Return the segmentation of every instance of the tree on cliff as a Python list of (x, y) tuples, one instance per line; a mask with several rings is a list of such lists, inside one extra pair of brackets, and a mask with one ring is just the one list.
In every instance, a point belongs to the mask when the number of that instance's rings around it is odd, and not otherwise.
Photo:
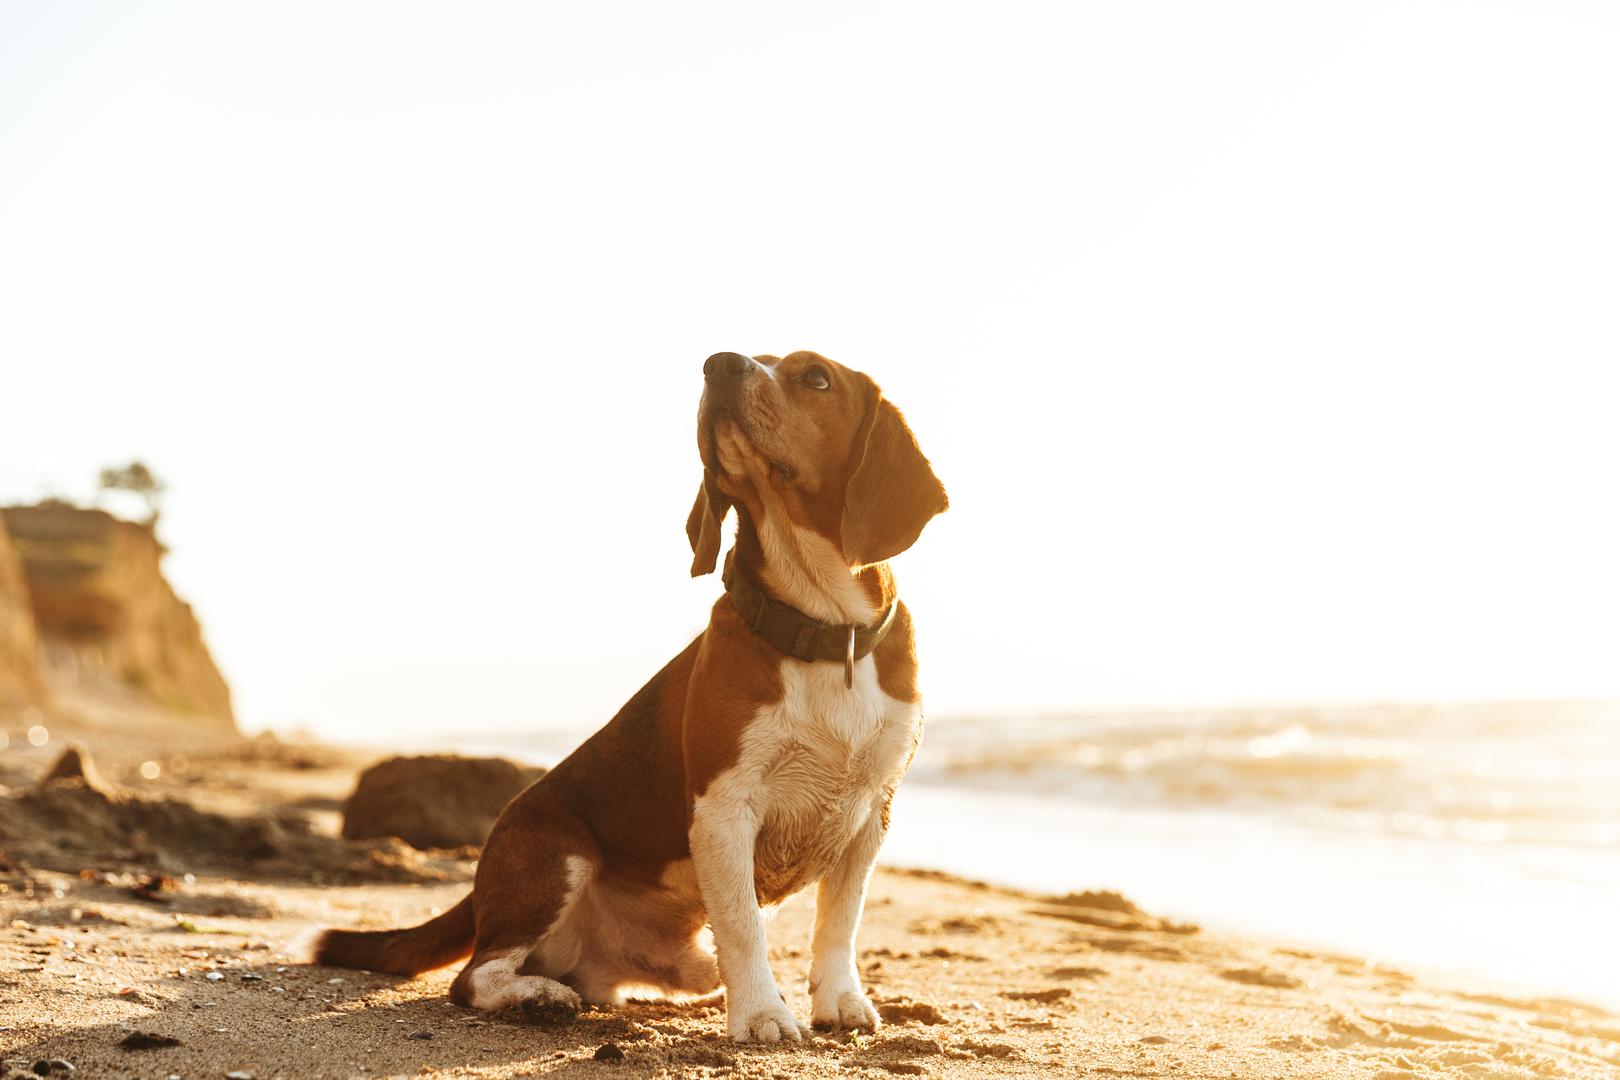
[(159, 501), (166, 487), (145, 464), (137, 460), (121, 467), (103, 469), (100, 474), (99, 483), (101, 491), (128, 491), (145, 500), (148, 512), (147, 525), (155, 525), (160, 515)]

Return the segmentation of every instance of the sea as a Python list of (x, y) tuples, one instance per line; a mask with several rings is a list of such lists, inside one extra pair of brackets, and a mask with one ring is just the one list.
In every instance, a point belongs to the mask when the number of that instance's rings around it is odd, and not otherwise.
[[(1470, 988), (1620, 1007), (1620, 702), (1569, 701), (1442, 705), (1388, 704), (960, 716), (929, 720), (921, 750), (897, 797), (882, 863), (929, 868), (1042, 893), (1115, 888), (1149, 911), (1207, 927), (1355, 957)], [(544, 765), (561, 758), (586, 732), (552, 731), (437, 740), (465, 752), (495, 751)]]

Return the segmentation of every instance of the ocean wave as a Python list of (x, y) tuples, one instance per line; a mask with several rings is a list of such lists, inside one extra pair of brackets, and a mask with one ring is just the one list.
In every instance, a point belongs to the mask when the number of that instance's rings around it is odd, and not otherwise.
[(1319, 824), (1430, 837), (1447, 836), (1478, 843), (1510, 842), (1620, 845), (1620, 710), (1581, 705), (1414, 707), (1056, 718), (1018, 724), (965, 722), (931, 733), (914, 775), (923, 782), (1008, 789), (1081, 800), (1220, 807), (1307, 816)]

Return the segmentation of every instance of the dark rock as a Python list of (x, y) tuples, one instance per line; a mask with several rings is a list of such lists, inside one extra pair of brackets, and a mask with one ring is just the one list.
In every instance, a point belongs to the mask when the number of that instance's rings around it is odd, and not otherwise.
[(599, 1047), (593, 1056), (596, 1061), (621, 1061), (625, 1060), (625, 1054), (616, 1044), (609, 1042)]
[(123, 1050), (136, 1051), (172, 1047), (183, 1045), (178, 1038), (147, 1032), (136, 1031), (131, 1033), (117, 1044)]
[(162, 902), (164, 893), (179, 891), (180, 883), (174, 878), (166, 875), (154, 874), (142, 874), (129, 889), (129, 893), (139, 899)]
[(423, 1030), (409, 1032), (407, 1038), (413, 1040), (426, 1041), (434, 1038), (434, 1033)]
[(361, 772), (356, 788), (345, 802), (342, 835), (350, 840), (396, 837), (419, 849), (452, 848), (481, 845), (494, 821), (507, 802), (545, 772), (501, 758), (471, 758), (452, 755), (389, 758)]

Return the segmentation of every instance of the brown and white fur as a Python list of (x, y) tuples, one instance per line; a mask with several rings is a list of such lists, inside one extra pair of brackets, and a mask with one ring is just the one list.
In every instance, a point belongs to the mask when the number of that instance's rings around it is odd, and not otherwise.
[[(720, 597), (705, 631), (650, 680), (603, 729), (506, 807), (486, 840), (472, 893), (449, 911), (416, 928), (392, 931), (325, 930), (316, 943), (314, 962), (412, 974), (471, 957), (450, 988), (454, 1002), (487, 1011), (515, 1007), (541, 1020), (569, 1015), (583, 1003), (616, 1004), (628, 990), (698, 997), (725, 987), (728, 1031), (736, 1040), (775, 1041), (802, 1037), (769, 966), (762, 910), (815, 882), (817, 889), (810, 981), (812, 1023), (821, 1028), (873, 1030), (880, 1021), (856, 974), (855, 939), (872, 864), (887, 827), (889, 803), (921, 737), (921, 711), (912, 623), (902, 603), (888, 637), (855, 667), (850, 688), (841, 662), (793, 660), (750, 631), (728, 598)], [(739, 515), (734, 561), (768, 594), (824, 622), (873, 624), (896, 598), (887, 560), (912, 544), (930, 518), (947, 507), (946, 495), (899, 413), (868, 377), (810, 352), (780, 357), (719, 353), (707, 362), (697, 435), (705, 477), (687, 524), (695, 576), (714, 570), (726, 511)]]

